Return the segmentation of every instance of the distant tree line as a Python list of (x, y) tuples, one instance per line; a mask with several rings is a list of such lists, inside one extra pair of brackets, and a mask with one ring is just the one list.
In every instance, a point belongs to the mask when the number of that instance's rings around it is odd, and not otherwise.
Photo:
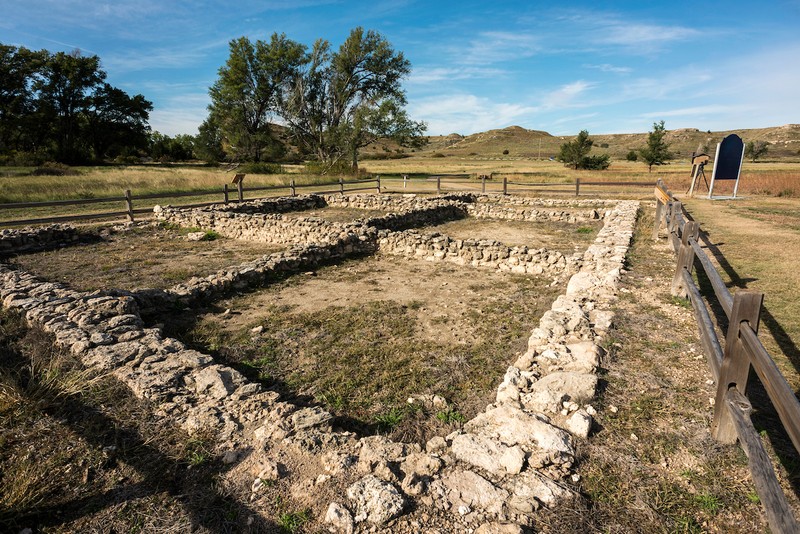
[(148, 119), (153, 104), (140, 94), (132, 96), (106, 82), (106, 73), (100, 67), (100, 59), (96, 56), (83, 56), (77, 51), (52, 53), (46, 50), (37, 51), (0, 44), (0, 163), (35, 164), (47, 161), (75, 164), (134, 154), (147, 150), (150, 144)]

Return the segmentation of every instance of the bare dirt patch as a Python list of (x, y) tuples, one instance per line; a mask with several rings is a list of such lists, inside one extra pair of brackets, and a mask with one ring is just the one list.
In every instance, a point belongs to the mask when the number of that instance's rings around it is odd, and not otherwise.
[(599, 221), (588, 222), (580, 224), (549, 222), (506, 221), (468, 218), (425, 228), (425, 231), (438, 232), (454, 239), (473, 239), (498, 241), (508, 246), (526, 246), (530, 248), (545, 248), (568, 254), (583, 250), (594, 240), (603, 223)]
[(220, 269), (259, 257), (277, 251), (281, 248), (252, 242), (228, 239), (218, 236), (212, 240), (188, 241), (186, 235), (189, 230), (158, 225), (150, 225), (119, 232), (115, 232), (102, 228), (98, 230), (101, 240), (92, 243), (76, 245), (55, 250), (19, 255), (10, 262), (44, 279), (66, 283), (78, 290), (87, 291), (112, 288), (129, 290), (146, 287), (167, 288), (195, 276), (206, 276)]
[[(392, 432), (395, 438), (425, 440), (433, 433), (447, 433), (486, 406), (508, 365), (525, 346), (529, 333), (563, 288), (546, 278), (504, 274), (441, 263), (379, 255), (323, 268), (312, 274), (297, 275), (251, 294), (219, 302), (217, 311), (200, 315), (194, 325), (168, 318), (167, 331), (243, 370), (249, 376), (288, 395), (323, 404), (356, 430)], [(439, 395), (449, 402), (449, 409), (407, 404), (409, 395)]]

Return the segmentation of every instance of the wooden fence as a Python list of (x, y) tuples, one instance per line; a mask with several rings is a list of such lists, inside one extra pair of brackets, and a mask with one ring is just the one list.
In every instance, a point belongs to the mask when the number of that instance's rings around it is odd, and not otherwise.
[[(748, 379), (751, 367), (759, 377), (795, 449), (800, 452), (800, 402), (758, 337), (759, 317), (764, 295), (758, 291), (740, 290), (732, 295), (699, 242), (709, 239), (701, 234), (699, 224), (692, 220), (679, 201), (658, 181), (655, 192), (657, 204), (653, 237), (657, 240), (661, 227), (666, 226), (671, 244), (677, 256), (677, 266), (672, 285), (673, 294), (689, 298), (697, 320), (702, 345), (711, 371), (717, 385), (712, 426), (713, 437), (724, 443), (735, 443), (737, 439), (748, 458), (748, 465), (759, 497), (764, 506), (770, 529), (776, 533), (800, 533), (800, 527), (777, 480), (772, 463), (751, 420), (752, 405), (746, 396)], [(713, 289), (713, 295), (706, 296), (710, 305), (719, 307), (728, 319), (727, 330), (724, 334), (724, 347), (719, 339), (706, 303), (691, 273), (695, 267), (703, 270)]]
[[(181, 204), (180, 207), (199, 207), (222, 203), (245, 201), (245, 193), (258, 192), (297, 195), (297, 190), (302, 190), (315, 193), (343, 193), (371, 190), (379, 192), (381, 186), (380, 177), (360, 180), (345, 181), (340, 178), (338, 182), (323, 184), (296, 184), (293, 178), (288, 185), (256, 187), (243, 187), (243, 175), (236, 175), (242, 177), (234, 181), (236, 188), (230, 189), (227, 183), (221, 189), (210, 189), (196, 191), (134, 195), (127, 189), (123, 196), (98, 198), (39, 202), (5, 203), (0, 205), (0, 211), (14, 209), (75, 206), (104, 203), (122, 203), (122, 210), (108, 211), (58, 216), (9, 220), (0, 221), (0, 226), (11, 226), (27, 224), (44, 224), (70, 221), (127, 217), (129, 221), (134, 221), (135, 215), (152, 212), (152, 207), (136, 208), (134, 203), (148, 200), (214, 196), (221, 195), (220, 200), (189, 204)], [(261, 198), (266, 195), (250, 197), (250, 199)], [(370, 186), (365, 184), (376, 184)], [(349, 187), (355, 185), (360, 187)]]
[(247, 198), (252, 199), (279, 194), (297, 195), (298, 189), (310, 193), (344, 193), (372, 190), (378, 193), (441, 193), (449, 191), (475, 191), (507, 194), (532, 192), (569, 194), (577, 196), (581, 195), (581, 187), (591, 186), (604, 187), (653, 187), (655, 182), (587, 182), (577, 179), (573, 182), (548, 183), (544, 182), (514, 182), (505, 177), (500, 180), (493, 180), (490, 174), (474, 178), (467, 174), (440, 174), (422, 178), (409, 179), (408, 175), (398, 178), (382, 178), (378, 175), (374, 178), (344, 181), (341, 177), (337, 182), (322, 184), (296, 184), (292, 178), (289, 185), (255, 187), (243, 187), (243, 175), (236, 175), (233, 189), (227, 183), (221, 189), (211, 189), (195, 191), (135, 195), (128, 189), (122, 196), (85, 199), (0, 204), (0, 214), (4, 210), (32, 208), (78, 206), (93, 204), (121, 203), (121, 210), (0, 221), (0, 226), (13, 226), (123, 217), (133, 222), (136, 215), (152, 212), (152, 205), (137, 208), (135, 204), (146, 200), (207, 197), (221, 195), (219, 200), (174, 205), (187, 208), (199, 207), (221, 203), (245, 201), (245, 193), (267, 193)]
[[(474, 178), (469, 174), (440, 174), (422, 178), (411, 178), (407, 175), (402, 175), (402, 178), (383, 178), (383, 192), (435, 192), (439, 194), (449, 191), (478, 190), (482, 193), (492, 192), (506, 194), (530, 192), (537, 192), (565, 194), (580, 196), (582, 187), (590, 186), (603, 187), (641, 187), (652, 188), (656, 182), (613, 181), (609, 182), (581, 181), (579, 177), (573, 182), (522, 182), (510, 181), (507, 176), (496, 180), (490, 175), (480, 175)], [(390, 189), (389, 184), (396, 185)]]

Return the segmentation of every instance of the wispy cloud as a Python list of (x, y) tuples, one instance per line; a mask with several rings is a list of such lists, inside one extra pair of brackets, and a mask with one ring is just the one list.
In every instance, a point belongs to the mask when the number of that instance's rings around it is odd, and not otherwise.
[(577, 98), (585, 93), (597, 84), (579, 80), (562, 86), (546, 95), (542, 100), (542, 107), (545, 109), (560, 109), (586, 105), (576, 102)]
[(430, 135), (441, 135), (455, 132), (463, 134), (468, 134), (492, 128), (499, 128), (512, 125), (519, 122), (527, 122), (531, 116), (537, 112), (537, 107), (518, 103), (497, 102), (470, 94), (455, 94), (424, 99), (409, 105), (411, 116), (425, 120), (428, 124)]
[(456, 60), (461, 63), (472, 64), (489, 64), (502, 61), (514, 60), (535, 55), (541, 48), (536, 37), (532, 35), (519, 32), (488, 31), (479, 33), (476, 38), (470, 41), (466, 49), (456, 54)]
[(407, 82), (411, 85), (424, 85), (446, 81), (492, 79), (508, 75), (510, 72), (500, 69), (494, 68), (470, 66), (458, 67), (441, 66), (437, 67), (423, 67), (414, 68)]
[(594, 64), (586, 64), (582, 66), (585, 68), (597, 70), (602, 72), (622, 74), (628, 74), (634, 71), (629, 67), (624, 67), (612, 65), (607, 63), (592, 65)]

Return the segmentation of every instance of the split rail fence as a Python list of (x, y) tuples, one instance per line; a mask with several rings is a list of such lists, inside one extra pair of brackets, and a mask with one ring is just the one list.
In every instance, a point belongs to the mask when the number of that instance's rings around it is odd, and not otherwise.
[[(670, 242), (677, 256), (677, 267), (672, 284), (672, 294), (689, 298), (697, 320), (702, 345), (712, 374), (717, 385), (711, 434), (720, 442), (732, 444), (738, 440), (748, 459), (748, 464), (755, 487), (764, 508), (771, 531), (778, 533), (798, 533), (800, 528), (777, 478), (771, 461), (751, 420), (752, 405), (746, 395), (750, 368), (754, 370), (764, 387), (795, 449), (800, 453), (800, 402), (758, 337), (759, 318), (764, 296), (761, 292), (740, 289), (732, 295), (700, 243), (708, 238), (701, 235), (699, 224), (692, 220), (681, 204), (659, 179), (655, 191), (657, 204), (653, 238), (658, 239), (661, 228), (666, 225)], [(709, 304), (722, 310), (729, 321), (722, 344), (718, 337), (709, 311), (692, 274), (694, 268), (703, 270), (713, 289), (713, 295), (708, 295)]]
[[(0, 204), (0, 214), (7, 210), (36, 209), (49, 207), (58, 208), (96, 204), (122, 203), (122, 209), (90, 213), (80, 213), (57, 216), (0, 220), (0, 226), (14, 226), (28, 224), (43, 224), (72, 221), (126, 217), (132, 222), (137, 214), (151, 213), (153, 205), (147, 200), (210, 197), (221, 195), (220, 200), (173, 205), (186, 208), (199, 207), (222, 203), (245, 201), (245, 193), (267, 193), (247, 198), (251, 200), (268, 196), (286, 194), (296, 196), (299, 190), (309, 193), (342, 194), (354, 192), (373, 190), (377, 193), (434, 193), (439, 194), (456, 191), (473, 191), (501, 193), (505, 195), (516, 193), (536, 193), (581, 195), (581, 188), (591, 187), (638, 188), (655, 186), (654, 182), (613, 181), (607, 182), (581, 181), (554, 183), (513, 182), (506, 177), (494, 181), (489, 174), (472, 179), (470, 174), (442, 174), (421, 178), (409, 178), (407, 174), (399, 178), (383, 178), (379, 177), (346, 181), (341, 178), (336, 182), (321, 184), (296, 184), (293, 178), (288, 185), (253, 187), (243, 187), (243, 175), (236, 175), (231, 189), (227, 183), (221, 189), (211, 189), (195, 191), (135, 195), (128, 189), (121, 196), (85, 199), (7, 203)], [(149, 205), (145, 207), (135, 207), (136, 203)]]
[[(60, 216), (33, 218), (0, 221), (0, 226), (10, 226), (26, 224), (41, 224), (96, 219), (106, 219), (118, 217), (126, 217), (133, 222), (136, 214), (152, 213), (152, 207), (136, 208), (134, 203), (148, 200), (214, 196), (222, 194), (221, 200), (209, 201), (191, 204), (181, 204), (180, 207), (191, 208), (231, 202), (244, 202), (246, 193), (253, 192), (297, 195), (299, 190), (322, 194), (335, 193), (345, 194), (351, 192), (373, 190), (379, 193), (381, 186), (380, 177), (367, 179), (345, 181), (340, 178), (338, 182), (319, 184), (296, 184), (293, 178), (288, 185), (253, 187), (243, 187), (243, 175), (235, 175), (233, 189), (226, 184), (221, 189), (211, 189), (195, 191), (134, 195), (127, 189), (123, 196), (98, 198), (39, 202), (6, 203), (0, 204), (0, 213), (4, 210), (34, 208), (76, 206), (102, 203), (106, 204), (119, 202), (123, 202), (123, 210), (76, 214)], [(257, 196), (249, 199), (261, 198)]]

